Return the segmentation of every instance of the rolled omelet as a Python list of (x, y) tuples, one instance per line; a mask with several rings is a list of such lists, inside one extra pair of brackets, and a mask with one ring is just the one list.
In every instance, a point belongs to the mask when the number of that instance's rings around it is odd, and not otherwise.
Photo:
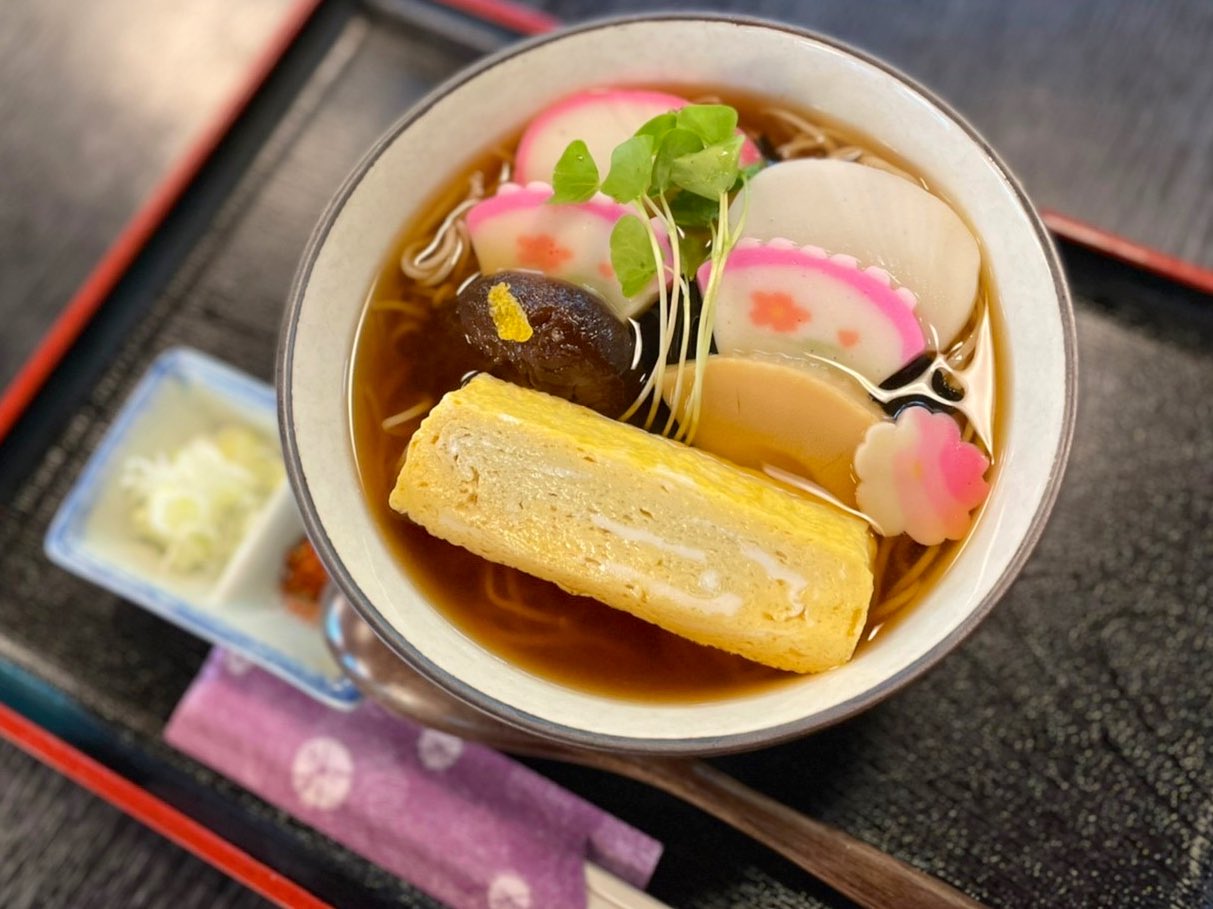
[(548, 580), (573, 593), (594, 598), (685, 637), (780, 669), (817, 673), (850, 659), (864, 625), (872, 593), (874, 544), (866, 522), (825, 503), (809, 499), (717, 457), (608, 418), (561, 399), (482, 375), (444, 396), (414, 434), (389, 504), (434, 534), (483, 557)]

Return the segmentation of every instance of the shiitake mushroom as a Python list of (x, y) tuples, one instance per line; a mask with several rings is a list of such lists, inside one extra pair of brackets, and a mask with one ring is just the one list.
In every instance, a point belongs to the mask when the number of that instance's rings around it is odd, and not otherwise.
[[(455, 308), (469, 343), (490, 362), (486, 370), (499, 378), (572, 401), (611, 417), (619, 417), (635, 399), (643, 383), (643, 373), (635, 367), (636, 335), (632, 325), (619, 319), (601, 298), (588, 289), (538, 273), (521, 271), (502, 271), (473, 280), (459, 294)], [(500, 336), (489, 298), (491, 290), (503, 283), (520, 306), (533, 332), (526, 341), (506, 340)]]

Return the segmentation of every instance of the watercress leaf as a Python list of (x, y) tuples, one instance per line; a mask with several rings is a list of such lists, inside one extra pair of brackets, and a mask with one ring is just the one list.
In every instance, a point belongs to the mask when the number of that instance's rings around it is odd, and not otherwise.
[(681, 267), (682, 273), (693, 280), (699, 267), (710, 257), (711, 247), (711, 233), (702, 229), (690, 229), (683, 231), (679, 239)]
[(677, 111), (677, 125), (692, 132), (701, 137), (705, 145), (714, 145), (723, 142), (733, 136), (737, 127), (738, 115), (737, 111), (728, 105), (716, 104), (690, 104)]
[(610, 239), (611, 262), (623, 294), (628, 297), (636, 295), (653, 279), (657, 271), (650, 240), (650, 226), (635, 215), (626, 215), (615, 223)]
[(736, 179), (730, 191), (732, 193), (741, 191), (744, 186), (760, 171), (767, 165), (764, 161), (758, 161), (740, 169)]
[(548, 201), (553, 204), (583, 202), (591, 198), (598, 189), (599, 179), (599, 172), (585, 142), (581, 140), (574, 140), (567, 147), (555, 165), (552, 180), (554, 192)]
[(649, 135), (634, 135), (616, 147), (612, 152), (610, 170), (601, 188), (603, 192), (620, 202), (630, 202), (640, 197), (647, 189), (653, 165), (653, 137)]
[(718, 216), (719, 212), (719, 202), (718, 197), (711, 199), (685, 191), (679, 191), (670, 201), (670, 208), (676, 222), (680, 227), (687, 228), (710, 227)]
[(753, 178), (756, 174), (766, 167), (766, 162), (761, 159), (741, 169), (739, 175), (739, 179), (746, 182)]
[(672, 183), (691, 193), (709, 198), (717, 198), (731, 189), (737, 178), (739, 156), (744, 137), (738, 134), (725, 142), (710, 146), (701, 151), (676, 158), (672, 163), (670, 175)]
[(652, 188), (658, 192), (663, 192), (670, 187), (670, 172), (672, 163), (676, 158), (702, 150), (705, 144), (694, 132), (680, 128), (673, 128), (665, 134), (658, 148), (652, 171)]
[(636, 135), (648, 135), (654, 139), (655, 145), (660, 143), (665, 134), (676, 126), (676, 113), (668, 112), (656, 116), (649, 120), (636, 131)]

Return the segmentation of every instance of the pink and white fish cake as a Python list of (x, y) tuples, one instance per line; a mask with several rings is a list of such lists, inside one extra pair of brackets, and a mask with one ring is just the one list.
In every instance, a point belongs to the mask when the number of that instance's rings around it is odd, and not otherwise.
[[(800, 357), (807, 353), (833, 360), (862, 374), (875, 383), (882, 382), (926, 349), (925, 335), (913, 312), (917, 300), (909, 289), (895, 286), (887, 272), (875, 267), (861, 269), (853, 257), (830, 254), (819, 248), (776, 238), (766, 243), (743, 238), (728, 256), (720, 281), (714, 336), (720, 354), (774, 353)], [(698, 285), (706, 289), (710, 265), (705, 264), (698, 272)]]
[[(659, 293), (656, 279), (634, 297), (625, 297), (613, 269), (610, 254), (610, 236), (617, 221), (632, 210), (600, 193), (584, 203), (549, 204), (554, 189), (547, 183), (533, 182), (524, 187), (513, 183), (502, 184), (495, 195), (470, 208), (466, 217), (467, 229), (483, 275), (503, 270), (532, 270), (585, 287), (599, 294), (621, 319), (628, 319), (646, 309)], [(669, 260), (669, 248), (664, 229), (655, 223), (665, 259)]]
[(858, 484), (855, 495), (860, 509), (872, 518), (886, 537), (904, 533), (923, 545), (935, 545), (947, 539), (960, 540), (969, 531), (972, 510), (984, 502), (990, 488), (984, 477), (990, 461), (978, 447), (961, 439), (959, 427), (952, 417), (917, 405), (904, 408), (893, 423), (881, 422), (869, 428), (855, 454), (854, 463)]

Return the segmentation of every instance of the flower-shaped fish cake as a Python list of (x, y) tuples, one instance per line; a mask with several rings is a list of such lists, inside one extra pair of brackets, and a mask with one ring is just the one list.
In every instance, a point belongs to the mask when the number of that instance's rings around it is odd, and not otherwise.
[(923, 545), (935, 545), (947, 539), (962, 539), (971, 524), (971, 512), (985, 500), (989, 487), (984, 477), (990, 461), (978, 447), (961, 439), (959, 427), (952, 417), (915, 405), (902, 410), (894, 423), (880, 423), (870, 427), (855, 454), (854, 464), (859, 483), (855, 494), (860, 508), (878, 524), (885, 537), (904, 533)]

